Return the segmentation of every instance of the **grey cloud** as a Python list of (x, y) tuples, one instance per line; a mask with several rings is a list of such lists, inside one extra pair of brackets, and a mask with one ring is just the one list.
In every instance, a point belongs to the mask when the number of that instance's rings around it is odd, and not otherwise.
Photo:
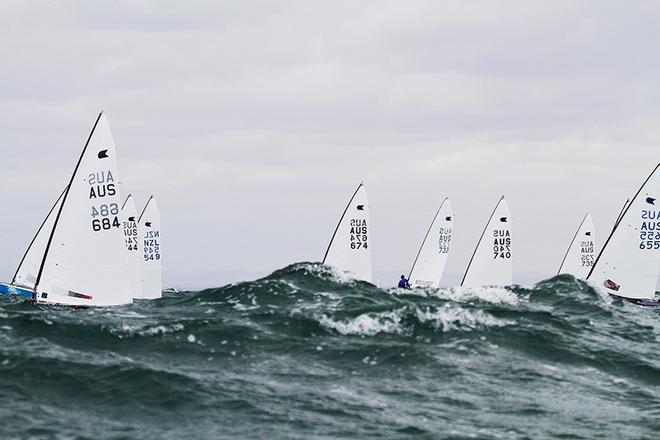
[(188, 282), (197, 275), (229, 270), (264, 272), (297, 260), (319, 260), (347, 197), (360, 180), (366, 181), (373, 209), (375, 269), (398, 272), (408, 267), (433, 212), (446, 194), (456, 209), (456, 246), (446, 269), (461, 272), (493, 205), (505, 193), (512, 208), (517, 253), (516, 271), (551, 275), (584, 212), (591, 209), (601, 238), (622, 203), (657, 161), (660, 114), (657, 110), (659, 62), (654, 58), (660, 8), (650, 2), (630, 6), (615, 2), (335, 2), (140, 2), (79, 3), (3, 2), (0, 15), (3, 95), (0, 99), (0, 139), (4, 171), (0, 177), (0, 202), (15, 209), (0, 223), (2, 273), (10, 273), (39, 222), (68, 177), (97, 111), (105, 108), (119, 147), (123, 182), (142, 204), (152, 191), (159, 197), (168, 250), (164, 271), (172, 282)]

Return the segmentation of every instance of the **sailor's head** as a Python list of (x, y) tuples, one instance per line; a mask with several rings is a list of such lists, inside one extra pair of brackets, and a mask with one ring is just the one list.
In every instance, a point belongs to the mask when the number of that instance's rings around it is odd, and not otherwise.
[(401, 275), (401, 279), (405, 279), (405, 276), (403, 275)]

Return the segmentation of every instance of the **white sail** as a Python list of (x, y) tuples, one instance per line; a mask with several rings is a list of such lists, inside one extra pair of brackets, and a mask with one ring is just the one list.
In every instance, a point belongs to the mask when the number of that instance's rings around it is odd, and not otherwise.
[(461, 285), (469, 287), (503, 285), (512, 285), (512, 223), (510, 210), (503, 196), (493, 212), (482, 234), (466, 271)]
[(118, 187), (118, 175), (115, 145), (106, 117), (100, 113), (77, 164), (57, 214), (35, 286), (37, 302), (87, 306), (101, 306), (132, 303), (128, 265), (120, 219), (121, 198)]
[(128, 262), (130, 277), (130, 285), (133, 298), (142, 298), (141, 276), (140, 274), (142, 267), (142, 252), (141, 239), (138, 226), (138, 215), (133, 197), (129, 194), (124, 202), (121, 210), (122, 216), (122, 228), (125, 247), (128, 254)]
[(592, 219), (588, 212), (580, 224), (577, 231), (572, 240), (559, 268), (558, 274), (566, 273), (570, 274), (579, 279), (585, 279), (594, 263), (596, 255), (596, 239), (594, 227)]
[(323, 263), (351, 273), (358, 279), (373, 283), (372, 270), (370, 232), (369, 206), (365, 186), (361, 183), (351, 198), (342, 215), (333, 235), (324, 257)]
[(414, 262), (409, 276), (409, 280), (412, 287), (418, 287), (429, 286), (438, 288), (445, 266), (449, 254), (453, 231), (453, 218), (454, 214), (449, 199), (445, 199), (436, 213), (419, 250)]
[(631, 299), (654, 299), (660, 261), (660, 174), (658, 170), (659, 164), (643, 184), (627, 206), (601, 250), (588, 277), (590, 281), (610, 294)]
[(142, 291), (140, 298), (151, 299), (162, 298), (162, 268), (161, 264), (162, 258), (160, 221), (160, 213), (154, 196), (151, 196), (144, 208), (139, 218), (139, 229), (141, 244), (141, 271), (140, 269)]
[(48, 213), (46, 217), (38, 229), (32, 241), (28, 247), (16, 271), (13, 279), (11, 283), (13, 285), (30, 289), (34, 289), (38, 274), (45, 252), (46, 247), (55, 222), (55, 218), (66, 190), (66, 188), (60, 195)]

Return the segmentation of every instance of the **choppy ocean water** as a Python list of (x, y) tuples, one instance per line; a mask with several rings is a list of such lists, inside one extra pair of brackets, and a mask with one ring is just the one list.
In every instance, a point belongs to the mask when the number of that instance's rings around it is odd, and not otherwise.
[(404, 291), (394, 289), (384, 290), (365, 283), (345, 279), (319, 265), (300, 262), (261, 279), (203, 291), (168, 294), (164, 299), (108, 309), (75, 309), (32, 305), (17, 297), (0, 297), (0, 438), (8, 438), (320, 438), (558, 438), (660, 438), (660, 311), (604, 298), (586, 284), (564, 275), (525, 287)]

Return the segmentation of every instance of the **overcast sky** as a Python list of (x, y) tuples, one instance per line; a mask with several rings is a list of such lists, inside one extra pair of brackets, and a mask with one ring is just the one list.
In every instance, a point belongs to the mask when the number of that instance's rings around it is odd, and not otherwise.
[(319, 261), (346, 202), (361, 179), (366, 183), (372, 209), (374, 268), (383, 284), (395, 283), (385, 275), (407, 272), (433, 214), (444, 197), (449, 195), (455, 210), (455, 241), (446, 271), (461, 274), (499, 196), (505, 194), (512, 209), (516, 279), (521, 281), (554, 273), (585, 211), (591, 211), (601, 243), (626, 197), (632, 195), (660, 158), (660, 4), (656, 2), (582, 1), (220, 1), (198, 2), (129, 0), (110, 2), (66, 1), (58, 2), (6, 1), (0, 2), (0, 165), (0, 241), (0, 276), (8, 280), (42, 219), (67, 182), (98, 111), (104, 108), (120, 151), (121, 179), (141, 205), (153, 191), (162, 210), (165, 284), (208, 286), (241, 276), (257, 276), (298, 261)]

